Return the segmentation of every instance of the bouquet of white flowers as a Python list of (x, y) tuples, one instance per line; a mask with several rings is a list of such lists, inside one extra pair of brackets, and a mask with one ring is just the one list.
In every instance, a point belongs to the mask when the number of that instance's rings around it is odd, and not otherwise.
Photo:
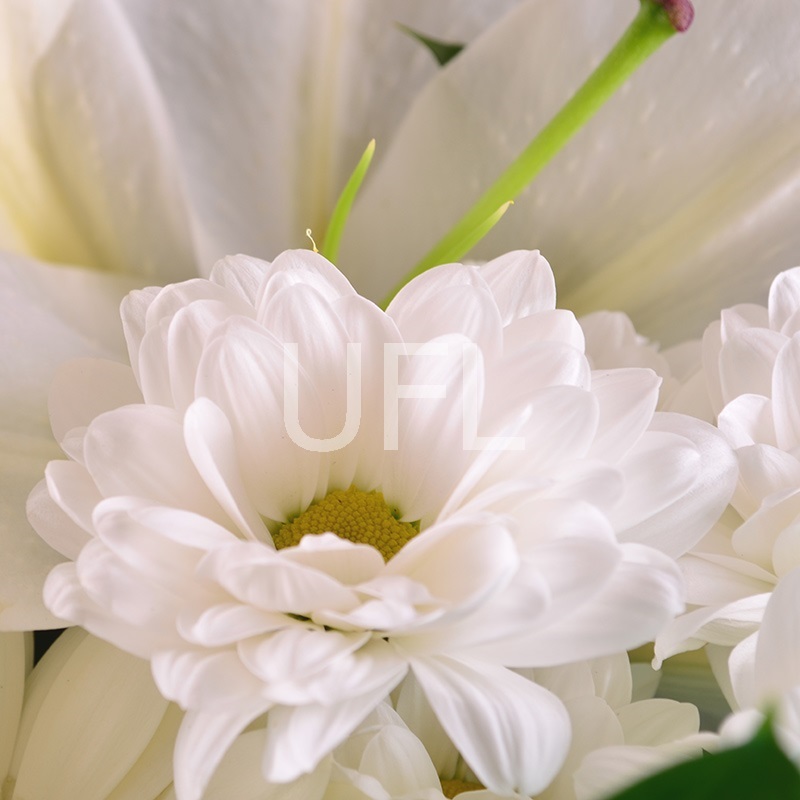
[(773, 0), (770, 7), (701, 0), (697, 15), (688, 0), (640, 0), (639, 9), (580, 1), (393, 2), (81, 0), (2, 0), (0, 156), (0, 329), (3, 339), (0, 446), (0, 795), (3, 800), (605, 800), (800, 797), (800, 266), (794, 177), (799, 165), (798, 16), (791, 0)]

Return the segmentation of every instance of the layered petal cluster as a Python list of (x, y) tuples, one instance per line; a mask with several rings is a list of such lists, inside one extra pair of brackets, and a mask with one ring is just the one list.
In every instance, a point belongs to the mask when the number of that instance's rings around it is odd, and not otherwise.
[(719, 428), (735, 449), (740, 473), (730, 510), (716, 527), (682, 562), (688, 581), (688, 601), (701, 607), (678, 620), (662, 637), (656, 652), (663, 656), (688, 647), (699, 647), (708, 642), (730, 648), (756, 630), (773, 587), (800, 564), (800, 414), (797, 399), (800, 389), (800, 268), (781, 273), (772, 284), (767, 308), (750, 303), (722, 311), (721, 318), (707, 329), (703, 341), (703, 376), (710, 402), (717, 416)]
[[(698, 734), (699, 716), (694, 705), (650, 696), (657, 686), (658, 675), (642, 664), (635, 678), (626, 654), (612, 656), (551, 668), (521, 671), (525, 677), (548, 689), (561, 699), (568, 711), (573, 729), (573, 736), (567, 758), (552, 783), (537, 796), (537, 800), (591, 800), (604, 797), (678, 760), (700, 755), (701, 748), (715, 746), (717, 738), (711, 734)], [(482, 791), (477, 779), (437, 721), (413, 677), (408, 677), (397, 694), (396, 707), (411, 729), (424, 744), (449, 796), (484, 798), (498, 798), (497, 794)]]
[[(69, 560), (52, 571), (44, 591), (52, 612), (151, 662), (158, 688), (187, 711), (176, 746), (175, 781), (180, 800), (199, 797), (220, 759), (242, 729), (266, 713), (262, 769), (269, 782), (291, 782), (312, 771), (411, 670), (445, 731), (483, 784), (496, 792), (541, 792), (556, 774), (570, 749), (569, 715), (558, 697), (508, 667), (544, 667), (610, 654), (649, 640), (682, 606), (682, 585), (673, 560), (695, 544), (719, 516), (734, 488), (735, 460), (720, 434), (700, 420), (655, 412), (659, 380), (649, 369), (590, 371), (580, 327), (570, 312), (556, 310), (553, 273), (538, 252), (512, 252), (479, 268), (447, 264), (410, 282), (385, 313), (359, 295), (330, 263), (309, 251), (288, 251), (270, 263), (240, 256), (219, 261), (209, 279), (133, 292), (121, 311), (132, 366), (100, 360), (72, 361), (58, 374), (50, 400), (53, 430), (70, 461), (53, 461), (28, 502), (29, 519), (42, 537)], [(481, 730), (504, 732), (487, 740)]]

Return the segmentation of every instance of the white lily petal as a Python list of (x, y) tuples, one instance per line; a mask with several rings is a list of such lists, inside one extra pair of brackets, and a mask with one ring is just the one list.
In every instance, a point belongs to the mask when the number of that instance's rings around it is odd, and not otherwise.
[(4, 147), (19, 155), (14, 193), (4, 186), (5, 204), (10, 204), (24, 234), (28, 251), (44, 259), (79, 263), (119, 271), (173, 279), (190, 275), (194, 268), (193, 244), (181, 182), (176, 169), (177, 157), (164, 106), (140, 50), (118, 6), (75, 0), (48, 14), (46, 2), (13, 3), (8, 10), (14, 18), (2, 26), (31, 38), (27, 47), (14, 48), (26, 134), (39, 144), (34, 154), (20, 142), (5, 140)]
[(49, 391), (49, 413), (54, 436), (59, 443), (72, 428), (86, 428), (93, 418), (106, 411), (125, 405), (141, 403), (143, 399), (130, 367), (116, 362), (85, 358), (71, 360), (60, 367), (56, 373)]
[(497, 0), (491, 4), (448, 0), (432, 4), (421, 0), (395, 0), (383, 3), (335, 4), (273, 0), (241, 3), (235, 10), (213, 4), (167, 6), (157, 0), (126, 0), (123, 6), (147, 56), (170, 113), (202, 233), (200, 248), (203, 263), (210, 263), (227, 253), (243, 251), (273, 256), (284, 247), (308, 245), (303, 233), (309, 227), (320, 240), (336, 198), (370, 138), (377, 138), (380, 156), (417, 91), (438, 70), (429, 53), (396, 27), (396, 21), (449, 41), (466, 41), (514, 4), (516, 0)]
[[(644, 334), (655, 336), (698, 333), (708, 320), (710, 296), (716, 307), (765, 293), (771, 275), (800, 256), (800, 229), (793, 223), (800, 159), (792, 134), (800, 115), (800, 102), (790, 89), (799, 78), (795, 49), (798, 27), (793, 0), (776, 1), (768, 16), (752, 4), (732, 15), (727, 0), (705, 0), (689, 36), (678, 37), (654, 57), (573, 139), (476, 250), (477, 258), (520, 244), (540, 247), (557, 269), (561, 300), (580, 313), (608, 305), (628, 311)], [(598, 5), (588, 0), (567, 0), (554, 4), (523, 3), (452, 62), (419, 94), (390, 150), (359, 197), (343, 242), (343, 263), (352, 263), (355, 280), (368, 295), (378, 296), (428, 249), (555, 113), (611, 47), (634, 15), (630, 7)], [(555, 48), (552, 31), (570, 31), (571, 46)], [(621, 147), (620, 130), (636, 133)], [(769, 69), (762, 54), (770, 53)]]

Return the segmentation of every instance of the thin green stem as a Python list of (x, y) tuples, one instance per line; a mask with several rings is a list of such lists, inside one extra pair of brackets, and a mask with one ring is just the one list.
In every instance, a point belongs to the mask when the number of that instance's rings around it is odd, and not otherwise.
[(368, 169), (375, 151), (375, 142), (373, 138), (367, 146), (358, 163), (341, 193), (335, 206), (322, 243), (321, 252), (328, 260), (335, 263), (338, 257), (338, 250), (346, 222), (355, 198)]
[(435, 265), (459, 260), (468, 251), (463, 249), (463, 243), (476, 244), (478, 240), (471, 234), (504, 204), (516, 198), (563, 147), (588, 121), (638, 67), (668, 39), (677, 31), (665, 8), (655, 0), (642, 0), (639, 12), (617, 43), (597, 68), (550, 122), (545, 126), (520, 155), (484, 193), (459, 221), (423, 258), (386, 298), (384, 308), (406, 283)]

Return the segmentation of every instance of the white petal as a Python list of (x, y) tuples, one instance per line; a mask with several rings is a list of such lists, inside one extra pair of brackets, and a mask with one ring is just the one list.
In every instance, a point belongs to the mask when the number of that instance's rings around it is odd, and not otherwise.
[[(465, 448), (465, 439), (474, 444), (473, 432), (466, 431), (464, 410), (470, 386), (464, 377), (472, 371), (465, 369), (463, 357), (464, 346), (471, 344), (459, 336), (445, 336), (430, 343), (435, 351), (422, 351), (398, 362), (397, 385), (387, 384), (385, 425), (386, 449), (382, 487), (386, 500), (398, 507), (405, 521), (422, 520), (423, 525), (431, 524), (475, 455)], [(483, 361), (478, 357), (474, 376), (477, 386), (474, 393), (476, 416), (480, 419), (481, 388), (484, 377)], [(432, 440), (438, 444), (434, 451), (430, 446)]]
[(6, 776), (12, 756), (22, 709), (25, 684), (26, 662), (26, 635), (22, 633), (0, 633), (0, 705), (4, 710), (0, 723), (0, 775)]
[(209, 280), (230, 290), (255, 308), (260, 287), (266, 277), (270, 268), (270, 263), (250, 256), (239, 255), (235, 256), (227, 256), (215, 263), (209, 276)]
[(268, 718), (267, 739), (264, 755), (264, 775), (269, 780), (282, 783), (289, 782), (314, 769), (323, 757), (342, 742), (353, 730), (396, 685), (408, 668), (393, 655), (378, 660), (374, 666), (373, 684), (366, 687), (364, 692), (341, 701), (323, 705), (316, 703), (303, 706), (278, 706), (271, 711)]
[(213, 773), (236, 738), (248, 724), (261, 715), (267, 709), (268, 704), (254, 701), (248, 709), (229, 713), (208, 713), (192, 711), (186, 714), (176, 742), (174, 762), (174, 775), (176, 795), (182, 800), (200, 800)]
[(23, 101), (25, 134), (36, 141), (38, 153), (7, 135), (3, 144), (15, 163), (14, 186), (4, 187), (5, 200), (26, 236), (29, 250), (41, 258), (170, 279), (188, 276), (194, 268), (193, 244), (174, 145), (163, 104), (154, 85), (151, 74), (118, 7), (79, 0), (63, 4), (56, 15), (49, 3), (12, 4), (12, 18), (4, 21), (2, 28), (15, 31), (16, 78)]
[(319, 608), (348, 609), (356, 603), (356, 594), (330, 577), (319, 571), (284, 558), (268, 546), (254, 543), (242, 543), (210, 552), (199, 568), (199, 574), (203, 577), (211, 577), (242, 602), (251, 603), (265, 610), (297, 614), (306, 616)]
[[(292, 681), (311, 683), (322, 672), (336, 669), (338, 663), (350, 661), (349, 657), (370, 639), (370, 634), (366, 632), (351, 634), (293, 625), (263, 637), (240, 642), (236, 650), (244, 665), (264, 683), (269, 685)], [(317, 701), (324, 702), (326, 698)]]
[(152, 675), (161, 693), (185, 709), (207, 713), (226, 714), (245, 711), (262, 703), (264, 699), (261, 695), (261, 681), (244, 666), (235, 650), (185, 650), (158, 651), (151, 660)]
[[(53, 549), (70, 559), (76, 559), (82, 547), (91, 539), (86, 529), (76, 524), (55, 502), (49, 492), (45, 481), (41, 481), (34, 488), (29, 496), (26, 508), (28, 520), (38, 535)], [(67, 464), (68, 462), (50, 462)]]
[(48, 459), (58, 455), (55, 443), (48, 439), (11, 435), (3, 433), (0, 437), (0, 538), (3, 556), (0, 560), (0, 630), (25, 630), (62, 627), (59, 621), (45, 609), (42, 600), (42, 587), (48, 572), (64, 558), (38, 536), (29, 523), (26, 514), (26, 499), (41, 478)]
[(800, 443), (800, 413), (797, 408), (797, 393), (800, 386), (800, 335), (795, 335), (782, 349), (776, 358), (772, 380), (772, 393), (776, 443), (782, 450), (793, 451)]
[(724, 342), (719, 358), (719, 370), (723, 400), (728, 402), (741, 394), (752, 393), (770, 397), (772, 393), (773, 371), (778, 354), (787, 342), (786, 336), (767, 329), (748, 329), (739, 333), (732, 339)]
[[(203, 233), (203, 261), (208, 263), (226, 253), (241, 251), (271, 256), (287, 246), (307, 246), (303, 232), (309, 226), (318, 238), (324, 230), (337, 195), (370, 138), (379, 141), (378, 159), (419, 87), (438, 71), (428, 52), (396, 28), (397, 21), (446, 40), (465, 41), (514, 4), (509, 0), (488, 4), (455, 0), (433, 4), (422, 2), (359, 3), (343, 6), (309, 3), (256, 2), (235, 13), (214, 5), (175, 7), (151, 0), (137, 0), (123, 5), (141, 41), (169, 109), (181, 147), (180, 154)], [(314, 175), (314, 180), (303, 180), (300, 175)]]
[(795, 570), (781, 580), (772, 595), (764, 615), (759, 634), (755, 666), (757, 687), (761, 702), (778, 693), (787, 691), (797, 685), (800, 671), (800, 622), (797, 611), (800, 600), (800, 571)]
[(142, 397), (130, 367), (115, 362), (84, 358), (69, 361), (59, 368), (50, 387), (49, 398), (50, 420), (55, 438), (60, 442), (71, 429), (85, 427), (99, 414), (121, 406), (142, 402)]
[(16, 780), (15, 792), (21, 797), (79, 797), (88, 800), (104, 800), (140, 756), (160, 724), (168, 704), (159, 694), (152, 680), (147, 662), (126, 654), (76, 629), (65, 634), (46, 655), (33, 676), (20, 727), (20, 741), (12, 770)]
[(772, 591), (775, 583), (774, 575), (748, 561), (723, 555), (700, 553), (683, 555), (679, 561), (686, 583), (687, 602), (691, 604), (704, 605), (714, 605), (725, 604), (749, 596)]
[(740, 484), (731, 502), (745, 518), (755, 515), (768, 496), (792, 490), (800, 484), (800, 462), (796, 457), (777, 448), (767, 445), (754, 445), (739, 448), (736, 453), (739, 464)]
[(266, 612), (249, 605), (229, 602), (199, 609), (188, 609), (178, 617), (177, 628), (183, 639), (191, 643), (209, 647), (230, 645), (257, 635), (287, 626), (288, 621), (285, 615)]
[(186, 451), (180, 417), (170, 409), (153, 405), (125, 406), (97, 417), (87, 431), (85, 445), (86, 464), (101, 493), (106, 496), (133, 495), (170, 506), (194, 511), (224, 524), (226, 518), (195, 469)]
[(270, 784), (263, 778), (261, 765), (264, 742), (264, 733), (261, 729), (245, 733), (237, 738), (226, 754), (213, 776), (203, 796), (203, 800), (230, 800), (234, 797), (238, 800), (321, 800), (326, 792), (330, 779), (331, 765), (329, 761), (322, 761), (312, 773), (303, 776), (290, 784)]
[(681, 582), (673, 561), (653, 549), (635, 545), (623, 545), (625, 558), (615, 574), (592, 600), (580, 606), (575, 613), (534, 634), (542, 652), (535, 666), (546, 666), (609, 654), (634, 647), (652, 638), (683, 607)]
[[(248, 496), (262, 515), (283, 522), (306, 509), (314, 498), (318, 488), (321, 454), (304, 448), (287, 437), (284, 403), (284, 351), (280, 344), (264, 329), (242, 320), (233, 322), (207, 347), (198, 373), (197, 394), (211, 399), (225, 414), (233, 431), (237, 456)], [(299, 369), (300, 427), (308, 436), (320, 436), (321, 412), (315, 386), (308, 381), (305, 371)]]
[(732, 535), (731, 542), (736, 555), (754, 563), (770, 572), (774, 572), (773, 552), (775, 543), (782, 531), (794, 523), (800, 515), (800, 491), (793, 491), (788, 494), (779, 495), (764, 502), (757, 512), (737, 528)]
[(618, 510), (614, 510), (611, 515), (622, 541), (638, 541), (657, 548), (675, 558), (696, 544), (718, 519), (731, 497), (736, 481), (736, 462), (732, 452), (722, 436), (709, 424), (681, 415), (660, 412), (656, 414), (648, 432), (626, 458), (623, 465), (626, 481), (626, 493)]
[(188, 408), (184, 417), (184, 434), (187, 451), (195, 467), (213, 496), (246, 537), (256, 540), (267, 540), (268, 535), (263, 522), (248, 495), (242, 477), (230, 423), (222, 411), (209, 400), (201, 397)]
[(476, 604), (506, 584), (517, 568), (519, 562), (516, 548), (508, 531), (499, 521), (489, 518), (453, 517), (446, 522), (440, 523), (416, 536), (395, 556), (388, 562), (385, 574), (404, 576), (422, 584), (439, 600), (455, 605)]
[(777, 446), (773, 413), (773, 408), (769, 398), (762, 395), (752, 394), (741, 394), (728, 403), (718, 416), (718, 425), (720, 429), (726, 436), (733, 447), (738, 448), (760, 443)]
[(46, 407), (47, 393), (54, 375), (60, 364), (72, 358), (87, 356), (125, 360), (118, 310), (120, 298), (135, 285), (130, 278), (117, 277), (80, 269), (48, 265), (5, 253), (0, 260), (0, 333), (3, 343), (4, 358), (0, 367), (0, 402), (5, 430), (45, 435), (50, 433)]
[(459, 334), (480, 347), (486, 357), (494, 356), (500, 349), (502, 321), (497, 304), (488, 285), (477, 268), (458, 264), (450, 264), (437, 267), (421, 275), (403, 287), (388, 307), (387, 314), (392, 317), (405, 341), (420, 343), (449, 334)]
[(770, 287), (768, 304), (769, 314), (769, 327), (775, 330), (782, 331), (783, 327), (800, 308), (800, 273), (796, 268), (781, 273), (775, 278)]
[(692, 611), (681, 616), (661, 631), (656, 641), (654, 666), (658, 668), (661, 660), (677, 653), (702, 647), (706, 642), (731, 646), (736, 644), (758, 628), (770, 595), (762, 594), (744, 598), (723, 606), (709, 606)]
[(625, 735), (625, 742), (629, 744), (653, 747), (670, 743), (677, 739), (697, 733), (700, 722), (699, 713), (696, 707), (688, 703), (679, 703), (669, 699), (656, 698), (632, 703), (620, 709), (617, 713)]
[(413, 660), (412, 669), (442, 725), (473, 771), (487, 788), (499, 793), (536, 794), (548, 785), (563, 763), (569, 746), (569, 718), (561, 702), (548, 691), (504, 668), (478, 662), (466, 662), (444, 657)]
[(652, 420), (658, 398), (659, 377), (650, 370), (621, 368), (592, 374), (592, 392), (598, 400), (600, 413), (597, 433), (589, 455), (614, 463), (625, 454), (644, 432)]
[(489, 261), (480, 268), (481, 277), (488, 283), (499, 309), (504, 326), (515, 320), (555, 308), (555, 283), (552, 271), (548, 262), (538, 251), (512, 251)]

